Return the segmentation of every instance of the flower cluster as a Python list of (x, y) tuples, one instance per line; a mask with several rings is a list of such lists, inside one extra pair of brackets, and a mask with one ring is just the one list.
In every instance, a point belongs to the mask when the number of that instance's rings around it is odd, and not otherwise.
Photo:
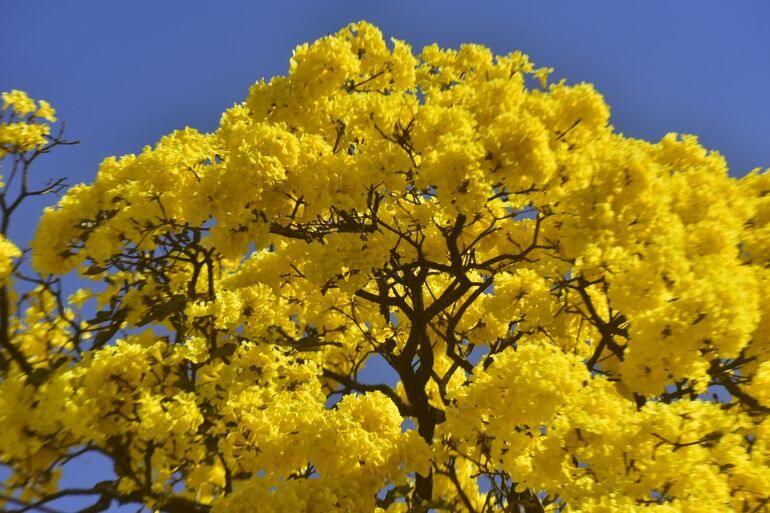
[[(362, 21), (294, 51), (288, 75), (253, 84), (245, 101), (227, 110), (214, 133), (180, 129), (137, 154), (103, 160), (94, 183), (75, 186), (43, 215), (32, 248), (32, 264), (43, 276), (79, 272), (88, 285), (64, 302), (44, 280), (27, 309), (16, 313), (4, 349), (0, 395), (0, 462), (14, 470), (5, 495), (24, 488), (25, 499), (50, 499), (62, 463), (77, 450), (95, 450), (113, 459), (116, 478), (98, 492), (111, 501), (136, 502), (161, 511), (231, 512), (250, 511), (496, 511), (635, 512), (762, 511), (770, 502), (770, 296), (762, 292), (770, 286), (770, 174), (755, 170), (739, 180), (730, 176), (723, 156), (703, 148), (694, 136), (669, 134), (656, 143), (626, 138), (609, 124), (610, 109), (592, 85), (554, 82), (519, 51), (502, 57), (477, 44), (446, 51), (433, 44), (417, 54), (403, 41), (385, 41), (377, 28)], [(43, 145), (54, 110), (17, 91), (3, 95), (2, 152), (20, 152)], [(6, 282), (18, 250), (0, 238), (0, 274)], [(368, 379), (365, 368), (378, 362), (392, 370), (393, 382)]]

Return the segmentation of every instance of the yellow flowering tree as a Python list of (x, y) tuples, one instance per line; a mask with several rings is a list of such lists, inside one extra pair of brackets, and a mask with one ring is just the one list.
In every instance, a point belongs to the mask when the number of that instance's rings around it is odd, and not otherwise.
[[(770, 511), (770, 295), (770, 175), (757, 170), (739, 179), (729, 177), (724, 157), (699, 145), (695, 136), (668, 135), (655, 143), (624, 137), (609, 126), (609, 108), (590, 84), (548, 83), (549, 68), (537, 68), (521, 52), (499, 57), (477, 44), (450, 51), (431, 45), (417, 55), (402, 41), (385, 42), (376, 27), (359, 22), (294, 51), (288, 75), (253, 84), (246, 101), (227, 110), (213, 134), (180, 129), (138, 154), (104, 160), (93, 185), (76, 185), (43, 215), (31, 251), (34, 287), (16, 300), (3, 288), (0, 364), (0, 462), (12, 473), (1, 489), (10, 511), (33, 511), (71, 494), (90, 498), (89, 513), (127, 502), (166, 512), (616, 512)], [(25, 164), (50, 146), (51, 107), (15, 91), (3, 96), (11, 120), (0, 127), (3, 156)], [(115, 475), (81, 489), (58, 488), (61, 465), (90, 451), (110, 458)], [(0, 268), (7, 288), (21, 253), (2, 238)], [(88, 285), (65, 298), (56, 277), (76, 271)], [(383, 362), (399, 379), (376, 382), (364, 368)]]

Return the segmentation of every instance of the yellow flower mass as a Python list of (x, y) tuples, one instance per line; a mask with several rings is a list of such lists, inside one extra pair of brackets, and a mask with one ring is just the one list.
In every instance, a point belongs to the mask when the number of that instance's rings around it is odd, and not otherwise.
[[(254, 83), (245, 101), (226, 110), (216, 131), (177, 130), (138, 154), (105, 158), (93, 184), (75, 186), (44, 213), (31, 248), (31, 263), (41, 277), (32, 290), (12, 295), (11, 273), (21, 253), (8, 239), (0, 238), (0, 315), (0, 464), (10, 475), (0, 487), (0, 499), (11, 512), (80, 492), (97, 507), (128, 502), (163, 512), (454, 512), (677, 513), (770, 511), (770, 216), (770, 174), (755, 170), (739, 180), (730, 176), (723, 156), (702, 147), (694, 135), (669, 134), (656, 143), (624, 137), (609, 124), (610, 109), (591, 84), (549, 83), (550, 68), (538, 68), (521, 52), (498, 57), (478, 44), (447, 51), (433, 44), (416, 54), (405, 41), (385, 41), (377, 28), (362, 21), (293, 51), (288, 75)], [(0, 158), (39, 151), (56, 119), (51, 105), (15, 91), (3, 94)], [(70, 491), (57, 485), (63, 463), (91, 451), (111, 459), (115, 471), (92, 489)], [(78, 272), (83, 286), (66, 300), (57, 276)], [(370, 377), (375, 361), (388, 367), (397, 381)]]

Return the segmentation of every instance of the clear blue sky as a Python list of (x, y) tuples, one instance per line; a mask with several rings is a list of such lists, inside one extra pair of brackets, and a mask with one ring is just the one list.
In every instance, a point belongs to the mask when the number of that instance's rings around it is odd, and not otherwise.
[[(626, 135), (656, 140), (670, 130), (698, 134), (705, 145), (726, 154), (733, 173), (740, 176), (755, 166), (770, 167), (770, 1), (762, 0), (543, 1), (338, 1), (293, 2), (144, 0), (125, 2), (86, 1), (54, 2), (4, 0), (0, 37), (0, 89), (18, 88), (51, 102), (68, 125), (69, 136), (83, 141), (79, 147), (62, 149), (38, 165), (39, 176), (69, 176), (72, 183), (93, 180), (99, 162), (106, 156), (135, 152), (172, 130), (189, 125), (202, 130), (214, 130), (224, 109), (243, 99), (250, 84), (263, 77), (286, 73), (293, 46), (338, 30), (351, 21), (365, 19), (378, 25), (386, 35), (406, 40), (418, 50), (433, 41), (450, 48), (465, 42), (484, 43), (500, 54), (522, 49), (539, 64), (556, 68), (556, 77), (595, 83), (612, 107), (612, 123)], [(13, 233), (22, 240), (29, 238), (42, 203), (24, 212), (29, 216)]]
[[(98, 164), (105, 156), (135, 152), (174, 129), (190, 126), (206, 131), (216, 128), (222, 110), (243, 99), (250, 85), (258, 79), (286, 73), (293, 46), (338, 30), (349, 22), (364, 19), (379, 25), (387, 37), (403, 38), (417, 50), (433, 41), (450, 48), (465, 42), (483, 43), (500, 54), (522, 49), (538, 64), (556, 68), (555, 78), (594, 82), (612, 107), (612, 124), (628, 136), (657, 140), (669, 131), (699, 134), (703, 145), (726, 155), (733, 175), (740, 176), (755, 167), (770, 167), (770, 4), (768, 0), (632, 0), (470, 1), (321, 1), (291, 2), (161, 0), (44, 2), (31, 0), (3, 0), (0, 27), (0, 90), (21, 89), (51, 102), (68, 125), (68, 135), (81, 141), (80, 147), (63, 148), (40, 162), (35, 171), (41, 179), (68, 175), (71, 184), (94, 179)], [(32, 236), (43, 202), (25, 209), (10, 235), (22, 246)], [(83, 484), (105, 477), (105, 467), (94, 461), (67, 473), (68, 481)], [(62, 511), (75, 511), (73, 503), (60, 503)]]

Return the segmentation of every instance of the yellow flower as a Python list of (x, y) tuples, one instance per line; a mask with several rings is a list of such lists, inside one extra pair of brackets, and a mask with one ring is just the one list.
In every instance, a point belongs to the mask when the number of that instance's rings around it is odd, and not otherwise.
[(35, 103), (25, 92), (17, 90), (13, 90), (9, 92), (4, 92), (0, 95), (3, 101), (3, 110), (7, 110), (10, 106), (13, 111), (17, 113), (21, 116), (24, 116), (35, 111)]
[(4, 286), (8, 283), (10, 275), (13, 269), (13, 259), (20, 257), (22, 253), (15, 244), (0, 234), (0, 286)]
[[(103, 160), (94, 183), (77, 185), (44, 214), (33, 242), (33, 266), (43, 274), (81, 270), (95, 285), (72, 294), (62, 309), (49, 291), (36, 289), (21, 315), (9, 317), (11, 342), (32, 369), (18, 365), (19, 355), (0, 350), (0, 458), (29, 489), (30, 501), (45, 491), (37, 476), (78, 448), (91, 447), (114, 457), (119, 492), (151, 509), (176, 502), (190, 510), (210, 505), (213, 513), (320, 511), (392, 511), (428, 507), (421, 498), (450, 511), (515, 509), (512, 498), (537, 510), (540, 491), (584, 512), (641, 511), (678, 512), (762, 510), (770, 481), (770, 362), (770, 236), (770, 177), (756, 172), (739, 181), (730, 177), (723, 157), (702, 147), (694, 137), (670, 135), (658, 143), (631, 139), (614, 131), (605, 99), (590, 84), (546, 83), (551, 68), (538, 68), (521, 52), (499, 57), (478, 44), (447, 51), (433, 44), (416, 57), (407, 44), (386, 42), (377, 28), (362, 22), (296, 49), (286, 76), (255, 84), (245, 102), (226, 110), (216, 131), (178, 130), (137, 154)], [(27, 151), (44, 142), (54, 110), (16, 91), (2, 95), (11, 120), (0, 127), (0, 151)], [(8, 280), (19, 249), (0, 237), (0, 279)], [(491, 479), (512, 488), (505, 498), (482, 492), (478, 482)], [(729, 406), (705, 396), (717, 383), (731, 393)], [(99, 311), (84, 318), (72, 314), (92, 296)], [(375, 366), (387, 368), (386, 378), (368, 381)]]
[(55, 111), (47, 101), (43, 100), (39, 100), (39, 109), (34, 113), (35, 117), (41, 118), (53, 123), (57, 121), (57, 119), (55, 116)]

